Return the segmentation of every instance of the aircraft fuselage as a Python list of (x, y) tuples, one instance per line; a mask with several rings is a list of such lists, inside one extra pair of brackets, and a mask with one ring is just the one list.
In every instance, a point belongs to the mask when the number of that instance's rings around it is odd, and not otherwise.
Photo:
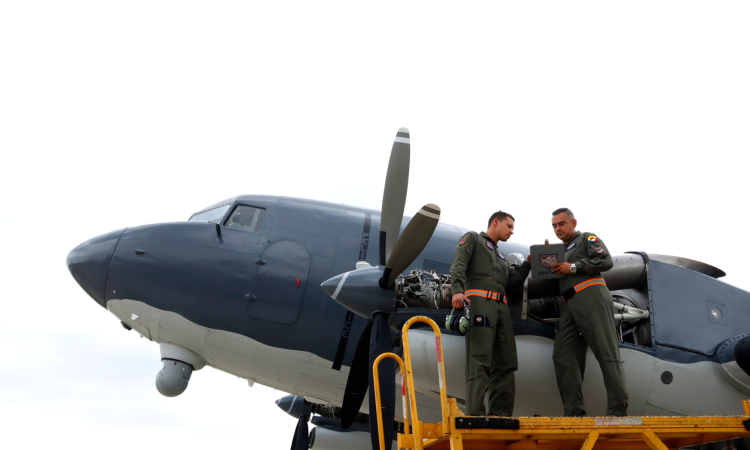
[[(290, 393), (338, 405), (341, 401), (356, 343), (366, 321), (331, 299), (319, 286), (329, 278), (355, 269), (357, 260), (378, 265), (379, 213), (371, 210), (293, 198), (261, 196), (242, 196), (216, 204), (224, 209), (219, 225), (199, 220), (132, 227), (96, 238), (77, 247), (67, 258), (71, 272), (84, 290), (125, 324), (152, 341), (169, 343), (189, 349), (215, 368)], [(681, 267), (650, 261), (644, 290), (650, 301), (652, 343), (648, 345), (621, 343), (631, 401), (630, 414), (733, 414), (741, 412), (741, 400), (750, 394), (750, 378), (737, 368), (734, 359), (719, 351), (724, 342), (747, 332), (750, 315), (750, 294), (709, 277)], [(516, 415), (554, 415), (562, 413), (551, 357), (555, 326), (514, 317), (519, 359)], [(440, 223), (426, 248), (407, 270), (420, 269), (448, 273), (456, 244), (466, 230)], [(424, 358), (415, 358), (415, 375), (425, 409), (419, 417), (428, 420), (436, 404), (437, 376), (433, 371), (431, 341), (424, 331), (415, 330), (415, 345), (425, 347)], [(445, 332), (446, 370), (449, 395), (463, 398), (463, 337)], [(590, 353), (583, 392), (591, 414), (604, 413), (604, 390), (598, 366)], [(264, 211), (264, 218), (237, 228), (226, 225), (238, 204)], [(505, 253), (529, 254), (526, 246), (501, 242), (498, 247)]]

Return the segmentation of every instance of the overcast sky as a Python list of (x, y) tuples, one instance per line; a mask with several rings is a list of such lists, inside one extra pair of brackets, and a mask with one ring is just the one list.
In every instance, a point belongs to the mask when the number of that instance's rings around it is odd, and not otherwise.
[(726, 281), (749, 291), (747, 186), (750, 110), (749, 8), (748, 2), (463, 2), (358, 2), (0, 1), (0, 149), (2, 156), (0, 226), (2, 230), (0, 341), (0, 446), (38, 449), (73, 442), (80, 448), (252, 448), (287, 449), (296, 423), (272, 402), (285, 394), (209, 368), (195, 373), (185, 394), (169, 400), (156, 392), (153, 379), (160, 368), (158, 346), (127, 331), (78, 287), (64, 265), (67, 252), (90, 237), (128, 226), (185, 219), (202, 207), (237, 194), (269, 194), (309, 198), (379, 209), (391, 143), (398, 127), (409, 127), (413, 141), (408, 216), (430, 201), (442, 207), (442, 222), (482, 230), (490, 213), (501, 208), (517, 217), (515, 242), (532, 244), (554, 239), (549, 212), (564, 205), (576, 212), (580, 229), (598, 233), (614, 254), (635, 250), (690, 257), (726, 270)]

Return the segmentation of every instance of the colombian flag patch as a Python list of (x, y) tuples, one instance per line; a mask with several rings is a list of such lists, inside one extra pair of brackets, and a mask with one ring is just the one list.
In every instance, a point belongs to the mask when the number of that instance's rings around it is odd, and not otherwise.
[(466, 238), (462, 238), (459, 242), (458, 245), (461, 245), (466, 244), (467, 240)]
[(596, 236), (592, 235), (593, 236), (589, 236), (588, 239), (589, 242), (594, 243), (598, 242), (598, 238)]

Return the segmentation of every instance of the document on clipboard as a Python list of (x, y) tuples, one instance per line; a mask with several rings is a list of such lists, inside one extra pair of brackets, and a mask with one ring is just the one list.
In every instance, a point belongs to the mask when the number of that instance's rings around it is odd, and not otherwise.
[(564, 262), (565, 254), (565, 245), (561, 243), (557, 244), (534, 245), (530, 247), (531, 267), (531, 272), (532, 278), (539, 279), (554, 279), (561, 278), (565, 275), (559, 274), (552, 273), (552, 265), (558, 263)]

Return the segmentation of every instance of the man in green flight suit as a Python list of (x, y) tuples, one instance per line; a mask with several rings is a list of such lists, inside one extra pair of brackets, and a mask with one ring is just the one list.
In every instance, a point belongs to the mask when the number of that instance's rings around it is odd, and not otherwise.
[(587, 346), (591, 348), (601, 368), (607, 393), (607, 416), (627, 416), (628, 397), (614, 320), (613, 299), (600, 273), (613, 268), (613, 261), (604, 243), (595, 234), (576, 231), (577, 222), (572, 212), (565, 207), (553, 211), (552, 224), (557, 237), (566, 245), (565, 262), (552, 264), (553, 272), (565, 275), (560, 281), (560, 291), (565, 302), (556, 333), (553, 354), (553, 359), (558, 386), (563, 404), (565, 416), (586, 416), (581, 388), (586, 360)]
[(528, 260), (514, 270), (512, 274), (504, 253), (497, 248), (497, 241), (506, 242), (513, 233), (515, 219), (508, 213), (497, 211), (490, 217), (487, 231), (482, 233), (468, 232), (459, 240), (451, 266), (452, 288), (453, 292), (452, 303), (455, 308), (463, 308), (463, 300), (471, 307), (471, 325), (466, 337), (466, 413), (471, 416), (487, 415), (484, 403), (485, 395), (489, 388), (488, 410), (490, 415), (512, 416), (515, 397), (515, 380), (514, 373), (518, 367), (515, 341), (510, 311), (507, 305), (506, 293), (521, 289), (531, 267)]

